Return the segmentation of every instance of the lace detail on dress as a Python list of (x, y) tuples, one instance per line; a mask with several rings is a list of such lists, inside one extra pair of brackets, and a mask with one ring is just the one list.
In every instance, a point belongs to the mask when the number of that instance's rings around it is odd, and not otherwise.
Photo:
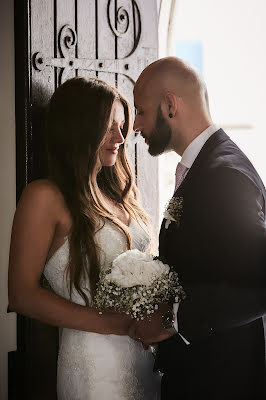
[[(160, 378), (158, 374), (153, 373), (154, 360), (150, 351), (145, 351), (140, 343), (126, 336), (106, 335), (63, 328), (60, 340), (60, 347), (58, 361), (58, 400), (159, 400), (160, 386)], [(127, 250), (127, 242), (124, 232), (111, 221), (106, 220), (104, 226), (96, 233), (95, 238), (101, 250), (100, 259), (101, 268), (110, 268), (112, 262), (118, 255)], [(65, 269), (68, 262), (69, 246), (67, 239), (48, 262), (45, 267), (44, 274), (54, 291), (61, 296), (68, 299), (69, 295), (68, 284), (65, 274)], [(128, 229), (132, 239), (132, 247), (144, 251), (149, 247), (149, 238), (139, 226), (136, 221), (132, 220)], [(78, 293), (73, 289), (72, 298), (73, 302), (84, 305), (84, 301)], [(89, 295), (89, 282), (84, 282), (84, 287)]]

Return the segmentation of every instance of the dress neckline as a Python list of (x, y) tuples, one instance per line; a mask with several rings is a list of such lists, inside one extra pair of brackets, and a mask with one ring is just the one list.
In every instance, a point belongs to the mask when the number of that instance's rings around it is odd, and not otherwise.
[[(128, 225), (123, 222), (118, 218), (119, 222), (127, 228), (130, 228), (133, 222), (133, 218), (131, 217), (130, 216), (129, 223)], [(116, 225), (114, 221), (108, 218), (106, 218), (104, 219)]]

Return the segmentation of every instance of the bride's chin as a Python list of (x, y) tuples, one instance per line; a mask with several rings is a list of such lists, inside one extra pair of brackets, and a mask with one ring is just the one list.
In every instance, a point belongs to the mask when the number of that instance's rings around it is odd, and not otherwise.
[(102, 166), (106, 167), (110, 167), (114, 165), (115, 165), (116, 161), (116, 157), (108, 160), (106, 160), (102, 161)]

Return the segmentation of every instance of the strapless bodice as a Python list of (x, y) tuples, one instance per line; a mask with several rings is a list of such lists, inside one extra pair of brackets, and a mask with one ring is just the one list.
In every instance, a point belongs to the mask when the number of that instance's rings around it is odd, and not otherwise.
[[(127, 241), (124, 232), (115, 224), (107, 218), (102, 228), (95, 233), (95, 240), (100, 250), (100, 267), (103, 269), (109, 269), (114, 259), (119, 255), (127, 250)], [(54, 254), (45, 265), (44, 274), (55, 293), (65, 298), (69, 299), (69, 287), (66, 272), (66, 267), (68, 262), (69, 252), (69, 240), (66, 236), (62, 245)], [(134, 219), (131, 219), (129, 226), (127, 228), (131, 237), (132, 243), (132, 248), (136, 248), (142, 251), (146, 251), (149, 246), (150, 241), (149, 237)], [(84, 305), (84, 300), (75, 289), (73, 289), (72, 296), (72, 301), (76, 303)], [(82, 287), (90, 300), (90, 291), (89, 282), (83, 282)]]

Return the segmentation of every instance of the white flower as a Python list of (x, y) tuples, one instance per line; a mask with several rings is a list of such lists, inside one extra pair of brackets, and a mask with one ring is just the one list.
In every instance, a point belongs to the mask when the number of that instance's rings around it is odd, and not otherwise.
[(165, 225), (165, 229), (168, 229), (169, 226), (172, 221), (174, 222), (176, 221), (174, 217), (172, 216), (171, 215), (167, 210), (165, 210), (163, 215), (166, 220)]
[(164, 264), (159, 259), (154, 259), (152, 255), (135, 250), (127, 251), (119, 256), (114, 260), (110, 271), (101, 271), (99, 281), (97, 284), (97, 292), (94, 298), (94, 304), (100, 311), (110, 307), (123, 312), (138, 320), (142, 320), (146, 317), (150, 317), (158, 308), (160, 303), (171, 301), (175, 298), (176, 302), (185, 296), (182, 286), (180, 286), (177, 273), (175, 271), (171, 271), (168, 265)]
[[(169, 273), (169, 266), (165, 264), (158, 260), (154, 260), (151, 254), (141, 252), (136, 249), (132, 250), (129, 250), (123, 253), (116, 258), (113, 262), (111, 273), (105, 276), (105, 279), (109, 281), (114, 283), (119, 286), (125, 288), (131, 287), (139, 285), (145, 286), (149, 286), (154, 282), (152, 281), (158, 280), (161, 276)], [(144, 297), (147, 293), (143, 293)]]

